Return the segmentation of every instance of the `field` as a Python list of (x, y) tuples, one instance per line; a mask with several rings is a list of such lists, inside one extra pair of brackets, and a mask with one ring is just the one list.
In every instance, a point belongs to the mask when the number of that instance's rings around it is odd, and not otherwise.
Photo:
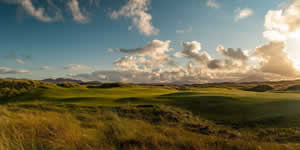
[[(262, 149), (271, 150), (295, 150), (300, 149), (300, 91), (297, 87), (298, 81), (269, 83), (219, 84), (172, 86), (136, 85), (128, 84), (81, 85), (73, 83), (58, 84), (36, 81), (0, 81), (1, 96), (0, 101), (0, 150), (60, 150), (64, 149), (71, 150), (105, 149), (136, 150), (140, 149), (147, 150), (157, 149), (224, 150), (258, 150)], [(269, 85), (273, 89), (268, 89)]]

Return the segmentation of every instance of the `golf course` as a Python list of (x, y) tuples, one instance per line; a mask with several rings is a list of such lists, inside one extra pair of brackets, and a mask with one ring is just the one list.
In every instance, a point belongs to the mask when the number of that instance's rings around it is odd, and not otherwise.
[(75, 149), (79, 150), (96, 149), (128, 150), (143, 149), (196, 149), (218, 150), (231, 149), (251, 150), (262, 149), (274, 150), (289, 149), (299, 149), (300, 135), (300, 95), (296, 85), (297, 81), (266, 83), (242, 83), (238, 84), (228, 83), (196, 85), (145, 85), (114, 83), (99, 84), (95, 85), (71, 83), (55, 83), (25, 80), (2, 80), (0, 84), (1, 89), (0, 110), (0, 149), (15, 150), (50, 150)]

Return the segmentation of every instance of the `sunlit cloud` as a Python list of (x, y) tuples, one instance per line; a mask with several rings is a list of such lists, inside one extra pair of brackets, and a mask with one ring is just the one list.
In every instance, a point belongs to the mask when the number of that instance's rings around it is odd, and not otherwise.
[(270, 10), (265, 17), (265, 26), (266, 30), (264, 34), (264, 35), (267, 39), (274, 40), (285, 40), (288, 38), (293, 38), (300, 39), (300, 1), (296, 0), (292, 0), (289, 4), (290, 5), (286, 5), (285, 8), (278, 10)]
[(255, 53), (255, 55), (261, 58), (262, 58), (262, 60), (260, 64), (261, 66), (261, 71), (265, 72), (278, 74), (288, 76), (292, 76), (296, 75), (297, 71), (292, 60), (289, 58), (286, 52), (286, 46), (285, 42), (279, 41), (272, 41), (270, 43), (256, 48)]
[[(147, 12), (149, 9), (151, 0), (129, 0), (127, 4), (123, 6), (120, 10), (116, 11), (113, 11), (110, 15), (112, 19), (117, 19), (121, 17), (127, 17), (131, 19), (133, 24), (136, 26), (140, 33), (141, 33), (147, 36), (156, 35), (159, 33), (159, 29), (155, 28), (152, 24), (152, 15)], [(131, 28), (133, 27), (129, 27), (129, 31)]]
[(248, 59), (248, 54), (246, 52), (239, 48), (237, 49), (230, 48), (226, 49), (221, 45), (220, 44), (217, 48), (217, 51), (221, 53), (221, 54), (225, 56), (236, 60), (247, 61)]

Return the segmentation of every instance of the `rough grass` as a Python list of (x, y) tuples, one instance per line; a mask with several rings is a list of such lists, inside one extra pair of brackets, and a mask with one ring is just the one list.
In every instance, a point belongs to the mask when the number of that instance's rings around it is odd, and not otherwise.
[[(72, 112), (69, 108), (59, 106), (57, 107), (49, 106), (48, 110), (42, 109), (38, 106), (40, 104), (36, 104), (31, 107), (27, 107), (16, 105), (8, 105), (0, 108), (0, 149), (7, 150), (73, 150), (92, 150), (97, 149), (110, 150), (134, 150), (138, 149), (147, 150), (166, 150), (170, 149), (175, 150), (184, 150), (188, 149), (193, 150), (210, 150), (239, 149), (243, 150), (270, 149), (274, 150), (285, 149), (294, 149), (297, 145), (292, 143), (276, 142), (276, 139), (285, 137), (287, 142), (296, 142), (288, 139), (299, 134), (291, 134), (283, 136), (276, 136), (277, 130), (264, 130), (264, 134), (271, 132), (266, 138), (259, 138), (253, 131), (251, 134), (215, 124), (214, 123), (195, 116), (188, 112), (171, 107), (163, 106), (153, 106), (152, 108), (136, 107), (123, 107), (112, 109), (93, 107), (74, 107)], [(263, 134), (263, 131), (257, 133)]]

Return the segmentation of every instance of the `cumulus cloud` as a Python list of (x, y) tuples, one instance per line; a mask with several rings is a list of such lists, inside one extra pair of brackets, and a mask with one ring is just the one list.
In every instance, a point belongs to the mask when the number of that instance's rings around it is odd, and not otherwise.
[(265, 17), (265, 24), (266, 32), (265, 30), (264, 35), (267, 39), (274, 40), (285, 40), (288, 38), (300, 38), (300, 1), (298, 0), (291, 0), (289, 4), (283, 9), (277, 10), (270, 10)]
[[(168, 54), (166, 53), (173, 49), (171, 49), (169, 48), (171, 41), (166, 41), (154, 40), (142, 48), (128, 49), (122, 49), (124, 48), (114, 50), (115, 52), (119, 52), (127, 54), (134, 56), (138, 56), (139, 58), (130, 57), (124, 58), (118, 61), (129, 61), (129, 59), (132, 65), (133, 61), (134, 60), (137, 62), (135, 63), (139, 63), (143, 65), (142, 67), (150, 69), (156, 66), (160, 66), (165, 64), (169, 64), (173, 63), (170, 60)], [(118, 67), (122, 66), (124, 65), (118, 65)], [(114, 63), (117, 64), (121, 64), (119, 63)]]
[(70, 0), (67, 5), (68, 5), (68, 6), (72, 13), (73, 17), (74, 20), (79, 23), (84, 24), (88, 23), (89, 22), (89, 18), (83, 14), (81, 10), (80, 9), (78, 0)]
[(216, 8), (216, 9), (220, 8), (220, 4), (215, 0), (207, 0), (206, 5), (207, 6), (212, 8)]
[(5, 67), (0, 67), (0, 74), (30, 74), (30, 71), (22, 69), (13, 69)]
[(238, 21), (242, 19), (245, 19), (253, 15), (254, 14), (253, 10), (248, 8), (244, 8), (244, 9), (239, 8), (235, 10), (236, 15), (235, 20), (236, 21)]
[(193, 42), (183, 42), (183, 51), (181, 52), (176, 53), (175, 56), (180, 57), (184, 56), (188, 58), (201, 63), (202, 64), (207, 64), (211, 59), (210, 55), (206, 52), (201, 52), (201, 45), (200, 43), (196, 41), (191, 41)]
[(114, 63), (116, 66), (124, 70), (138, 70), (139, 66), (138, 68), (137, 62), (137, 58), (132, 56), (125, 56), (125, 57), (117, 59)]
[(163, 55), (170, 50), (169, 46), (171, 41), (166, 41), (154, 40), (142, 48), (129, 49), (125, 49), (121, 48), (122, 49), (117, 49), (114, 51), (119, 52), (130, 54), (144, 56), (161, 57), (159, 56)]
[(79, 71), (82, 70), (86, 70), (90, 69), (90, 67), (83, 65), (71, 64), (64, 67), (65, 70)]
[(226, 49), (221, 45), (220, 44), (217, 48), (217, 51), (221, 53), (223, 55), (229, 58), (231, 58), (235, 60), (247, 61), (248, 60), (248, 56), (246, 52), (239, 48), (237, 49), (230, 48)]
[(147, 58), (157, 56), (152, 53), (162, 52), (160, 54), (169, 58), (173, 58), (167, 53), (167, 49), (170, 49), (168, 44), (162, 49), (157, 49), (156, 43), (162, 43), (157, 45), (164, 45), (165, 42), (157, 40), (158, 41), (153, 41), (142, 48), (130, 49), (119, 49), (114, 51), (122, 52), (129, 55), (118, 59), (113, 64), (119, 68), (115, 70), (101, 70), (90, 73), (86, 73), (74, 75), (70, 77), (83, 80), (95, 80), (103, 82), (118, 82), (141, 83), (176, 83), (180, 84), (222, 82), (236, 82), (259, 81), (272, 80), (291, 79), (297, 75), (297, 71), (294, 67), (292, 61), (290, 60), (285, 52), (285, 43), (279, 41), (270, 43), (256, 48), (254, 54), (257, 59), (258, 67), (257, 65), (249, 64), (247, 60), (250, 58), (243, 50), (226, 49), (222, 46), (218, 46), (218, 50), (224, 55), (224, 59), (218, 58), (220, 59), (211, 58), (207, 53), (201, 52), (201, 45), (198, 41), (187, 42), (183, 42), (183, 51), (176, 54), (180, 57), (184, 57), (190, 62), (185, 66), (165, 66), (165, 64), (148, 67), (148, 63), (157, 62)]
[(286, 52), (286, 46), (285, 42), (281, 41), (271, 41), (271, 42), (265, 45), (256, 48), (255, 50), (255, 54), (256, 56), (261, 58), (261, 66), (260, 70), (263, 72), (272, 73), (281, 75), (286, 76), (292, 76), (296, 75), (297, 71), (292, 60), (289, 58)]
[[(127, 4), (123, 6), (120, 10), (116, 11), (113, 11), (110, 15), (112, 19), (117, 19), (123, 16), (132, 19), (132, 22), (137, 28), (141, 33), (147, 36), (155, 35), (159, 33), (159, 29), (155, 28), (152, 24), (152, 15), (146, 12), (150, 9), (149, 8), (151, 0), (129, 0)], [(131, 28), (130, 26), (129, 29)]]
[(236, 81), (248, 74), (245, 72), (238, 72), (226, 71), (212, 70), (206, 69), (198, 65), (192, 65), (190, 62), (187, 67), (173, 67), (166, 69), (158, 69), (149, 71), (139, 70), (101, 70), (90, 73), (86, 73), (74, 75), (70, 76), (70, 77), (83, 80), (92, 81), (94, 80), (104, 82), (117, 82), (138, 83), (151, 83), (149, 84), (158, 83), (166, 83), (189, 84), (202, 83), (215, 82)]

